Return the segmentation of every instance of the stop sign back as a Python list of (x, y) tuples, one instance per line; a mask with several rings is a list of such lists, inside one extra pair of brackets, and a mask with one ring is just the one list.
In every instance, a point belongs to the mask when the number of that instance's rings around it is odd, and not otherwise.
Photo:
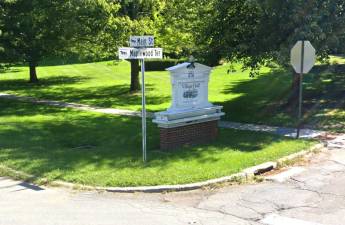
[[(298, 41), (294, 46), (291, 51), (291, 63), (296, 73), (307, 73), (312, 69), (315, 64), (316, 60), (316, 53), (315, 49), (310, 42), (311, 41)], [(304, 55), (303, 60), (303, 72), (302, 69), (302, 55)], [(303, 50), (303, 44), (304, 46), (304, 53)]]

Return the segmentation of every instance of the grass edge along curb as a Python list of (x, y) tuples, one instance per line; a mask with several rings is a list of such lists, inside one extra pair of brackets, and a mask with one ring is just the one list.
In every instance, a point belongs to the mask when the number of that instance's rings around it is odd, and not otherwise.
[[(55, 187), (59, 187), (71, 189), (82, 190), (91, 190), (111, 192), (122, 193), (133, 193), (137, 192), (150, 193), (173, 192), (182, 191), (187, 191), (194, 190), (214, 185), (219, 185), (228, 182), (233, 182), (241, 180), (248, 180), (256, 176), (269, 171), (275, 169), (280, 165), (282, 165), (286, 162), (291, 161), (295, 159), (300, 158), (310, 153), (322, 151), (325, 147), (325, 143), (318, 143), (306, 150), (301, 151), (281, 158), (273, 162), (268, 162), (242, 170), (242, 172), (238, 173), (232, 175), (219, 178), (212, 179), (205, 181), (187, 184), (175, 185), (142, 186), (136, 187), (101, 187), (77, 184), (61, 181), (53, 181), (49, 183), (43, 179), (39, 179), (42, 182)], [(0, 165), (0, 172), (4, 170), (6, 174), (11, 174), (8, 176), (14, 177), (14, 179), (23, 179), (26, 181), (32, 181), (37, 179), (35, 176), (27, 174), (23, 172), (14, 170), (8, 167)]]
[(21, 171), (18, 171), (6, 166), (0, 164), (0, 176), (6, 176), (11, 178), (15, 180), (22, 180), (26, 182), (30, 182), (34, 181), (37, 177), (26, 173)]

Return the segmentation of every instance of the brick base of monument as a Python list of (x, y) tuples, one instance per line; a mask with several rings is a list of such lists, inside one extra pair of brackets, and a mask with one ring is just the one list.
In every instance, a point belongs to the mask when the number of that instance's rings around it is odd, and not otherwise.
[(160, 128), (160, 148), (163, 150), (172, 150), (181, 147), (185, 145), (190, 145), (203, 144), (208, 143), (212, 141), (217, 138), (218, 132), (218, 120), (214, 120), (216, 121), (211, 121), (200, 123), (189, 125), (173, 128)]

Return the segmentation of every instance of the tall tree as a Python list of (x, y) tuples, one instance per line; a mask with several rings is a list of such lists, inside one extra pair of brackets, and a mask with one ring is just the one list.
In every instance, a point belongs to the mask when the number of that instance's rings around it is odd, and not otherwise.
[[(126, 26), (128, 31), (126, 39), (127, 42), (130, 35), (145, 35), (154, 34), (154, 28), (153, 24), (156, 19), (157, 13), (161, 7), (162, 0), (120, 0), (120, 4), (121, 8), (120, 7), (119, 13), (127, 22)], [(134, 92), (140, 90), (139, 73), (140, 69), (139, 68), (139, 60), (134, 59), (130, 60), (131, 66), (131, 78), (130, 91)]]
[[(117, 17), (111, 16), (105, 30), (101, 33), (99, 41), (102, 47), (98, 45), (91, 49), (102, 49), (96, 51), (108, 57), (113, 57), (119, 46), (128, 44), (128, 39), (130, 35), (155, 35), (155, 45), (164, 48), (164, 55), (169, 57), (176, 58), (183, 56), (187, 56), (197, 50), (195, 46), (196, 39), (196, 33), (200, 33), (200, 29), (203, 21), (199, 19), (205, 17), (204, 11), (209, 10), (210, 0), (201, 0), (197, 1), (193, 0), (106, 0), (110, 3), (118, 3), (119, 9), (115, 9)], [(139, 73), (140, 69), (138, 60), (129, 60), (131, 64), (131, 80), (130, 91), (136, 91), (140, 90)], [(89, 48), (78, 48), (89, 53)]]
[(0, 57), (4, 61), (11, 61), (28, 63), (30, 70), (30, 82), (38, 82), (36, 68), (44, 57), (54, 54), (58, 54), (71, 46), (76, 42), (83, 41), (84, 37), (94, 35), (104, 27), (108, 19), (106, 2), (101, 0), (97, 1), (88, 1), (70, 0), (63, 1), (55, 0), (29, 0), (2, 0), (0, 3), (1, 14), (0, 15), (0, 45), (4, 50)]
[[(290, 49), (297, 40), (304, 39), (310, 40), (317, 49), (317, 53), (320, 58), (326, 58), (328, 54), (339, 46), (340, 40), (344, 37), (345, 29), (345, 2), (341, 0), (284, 0), (280, 1), (274, 0), (216, 0), (214, 6), (213, 14), (204, 32), (204, 36), (208, 38), (206, 41), (209, 45), (209, 55), (215, 58), (215, 55), (219, 59), (224, 57), (230, 60), (239, 60), (243, 62), (245, 67), (251, 68), (253, 73), (262, 65), (269, 61), (275, 61), (282, 65), (288, 65)], [(293, 92), (293, 96), (297, 96), (299, 76), (294, 75), (292, 84)]]
[(212, 0), (166, 0), (164, 6), (161, 11), (155, 22), (157, 41), (159, 45), (164, 47), (165, 54), (173, 58), (187, 57), (191, 54), (198, 54), (199, 45), (202, 45), (200, 38), (201, 34), (200, 33), (207, 17), (212, 7)]
[(343, 36), (345, 28), (344, 20), (345, 2), (340, 0), (310, 0), (306, 1), (298, 0), (283, 1), (265, 0), (231, 0), (227, 1), (217, 0), (214, 6), (214, 13), (205, 31), (212, 49), (221, 51), (221, 57), (226, 57), (230, 59), (240, 59), (244, 60), (247, 66), (251, 67), (261, 63), (266, 60), (271, 58), (284, 65), (290, 54), (286, 54), (294, 43), (300, 39), (308, 39), (317, 47), (319, 56), (326, 56), (336, 41)]

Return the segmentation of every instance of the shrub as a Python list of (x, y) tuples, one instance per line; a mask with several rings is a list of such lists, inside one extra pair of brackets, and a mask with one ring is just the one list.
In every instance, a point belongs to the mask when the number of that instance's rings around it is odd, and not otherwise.
[(0, 62), (0, 73), (4, 72), (10, 68), (12, 66), (9, 64), (1, 64)]
[(180, 61), (176, 59), (164, 59), (160, 60), (146, 60), (145, 63), (145, 70), (148, 71), (163, 71), (167, 68), (174, 66), (181, 62), (182, 61)]

